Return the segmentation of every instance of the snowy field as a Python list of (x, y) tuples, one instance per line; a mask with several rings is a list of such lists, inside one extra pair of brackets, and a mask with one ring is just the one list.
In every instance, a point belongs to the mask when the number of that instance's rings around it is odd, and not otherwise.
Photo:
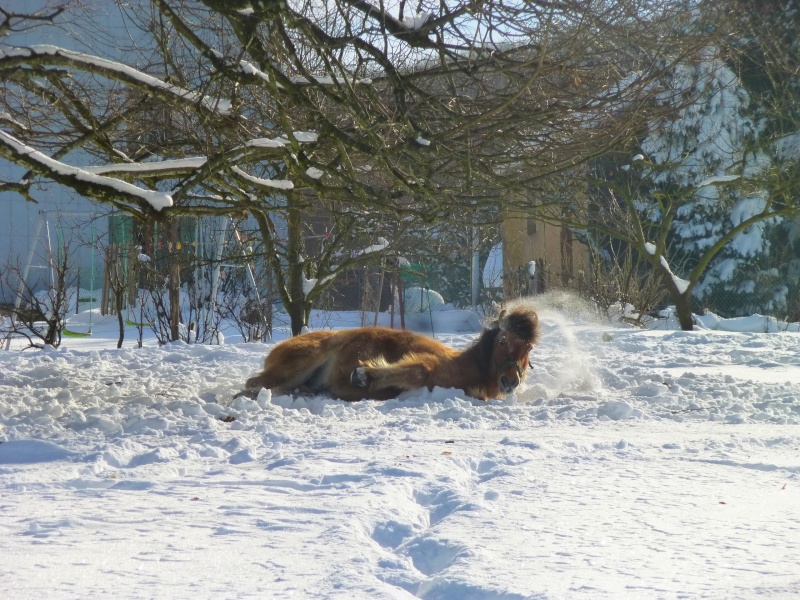
[[(800, 594), (800, 333), (776, 330), (764, 318), (712, 323), (716, 329), (682, 332), (664, 323), (659, 331), (597, 323), (580, 311), (540, 307), (543, 332), (526, 385), (508, 401), (475, 402), (456, 389), (410, 392), (393, 401), (347, 403), (318, 397), (272, 396), (265, 389), (256, 400), (231, 399), (247, 377), (258, 371), (269, 344), (239, 344), (230, 333), (222, 346), (135, 344), (135, 329), (128, 330), (125, 346), (117, 351), (115, 323), (94, 317), (92, 337), (66, 339), (59, 350), (0, 353), (0, 597), (17, 599), (104, 598), (424, 598), (428, 599), (791, 598)], [(460, 348), (474, 340), (473, 319), (463, 313), (434, 313), (436, 337)], [(333, 326), (353, 325), (358, 315), (325, 315)]]

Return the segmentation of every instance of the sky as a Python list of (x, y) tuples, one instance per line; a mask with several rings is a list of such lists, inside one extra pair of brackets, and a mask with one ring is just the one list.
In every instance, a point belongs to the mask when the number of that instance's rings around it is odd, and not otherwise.
[[(272, 343), (241, 343), (230, 329), (221, 345), (157, 344), (147, 335), (142, 349), (129, 329), (124, 347), (116, 350), (116, 324), (92, 315), (92, 336), (67, 338), (58, 350), (0, 352), (0, 598), (425, 598), (429, 599), (790, 598), (800, 594), (800, 332), (761, 316), (730, 320), (704, 316), (697, 331), (681, 332), (670, 318), (641, 329), (601, 319), (569, 296), (536, 297), (543, 335), (532, 356), (534, 366), (520, 390), (506, 400), (476, 401), (457, 389), (420, 390), (386, 401), (344, 402), (331, 398), (261, 393), (255, 400), (232, 397), (259, 368)], [(473, 312), (438, 310), (410, 323), (433, 323), (435, 337), (455, 347), (467, 347), (476, 336), (479, 322)], [(311, 326), (350, 327), (361, 321), (359, 313), (315, 313)], [(87, 330), (89, 314), (72, 316), (71, 329)], [(276, 342), (287, 335), (286, 325), (276, 327)]]

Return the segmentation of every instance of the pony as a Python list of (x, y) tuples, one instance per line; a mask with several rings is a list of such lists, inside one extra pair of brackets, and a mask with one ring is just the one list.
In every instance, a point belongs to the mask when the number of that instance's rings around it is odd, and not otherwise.
[(532, 307), (519, 305), (509, 311), (503, 311), (495, 321), (484, 329), (472, 346), (462, 351), (456, 350), (432, 338), (408, 331), (379, 327), (332, 331), (324, 330), (306, 333), (277, 344), (266, 357), (262, 372), (247, 380), (244, 391), (239, 394), (254, 397), (262, 387), (283, 394), (295, 392), (328, 395), (349, 401), (367, 399), (384, 400), (396, 397), (403, 391), (435, 386), (460, 389), (476, 399), (501, 398), (515, 390), (525, 378), (531, 350), (540, 337), (538, 315)]

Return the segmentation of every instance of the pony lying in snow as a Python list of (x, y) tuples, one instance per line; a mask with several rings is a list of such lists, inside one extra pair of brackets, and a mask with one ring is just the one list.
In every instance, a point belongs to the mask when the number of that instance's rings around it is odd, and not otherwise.
[(485, 329), (473, 345), (464, 351), (455, 350), (431, 338), (408, 331), (377, 327), (335, 331), (326, 330), (307, 333), (284, 341), (276, 345), (267, 356), (261, 373), (247, 380), (245, 389), (240, 395), (255, 396), (263, 386), (279, 393), (325, 394), (351, 401), (365, 399), (383, 400), (395, 397), (405, 390), (436, 386), (462, 389), (469, 395), (479, 399), (500, 398), (514, 391), (524, 379), (529, 363), (529, 355), (538, 338), (539, 330), (537, 314), (532, 308), (520, 305), (507, 312), (503, 311), (495, 322)]

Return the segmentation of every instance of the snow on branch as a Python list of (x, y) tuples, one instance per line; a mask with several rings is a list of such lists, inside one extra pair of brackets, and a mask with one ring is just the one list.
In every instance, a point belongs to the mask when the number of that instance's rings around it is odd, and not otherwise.
[(672, 271), (668, 262), (664, 256), (660, 254), (659, 259), (660, 263), (662, 266), (668, 273), (672, 279), (677, 289), (680, 294), (684, 294), (689, 287), (690, 282), (679, 277)]
[(389, 246), (389, 242), (383, 237), (378, 237), (377, 243), (355, 253), (356, 256), (360, 256), (377, 252), (383, 251)]
[[(78, 170), (89, 176), (114, 175), (118, 176), (127, 175), (141, 179), (154, 178), (162, 178), (186, 175), (199, 170), (211, 164), (213, 170), (243, 160), (262, 159), (266, 156), (280, 157), (292, 150), (288, 135), (283, 135), (273, 138), (258, 138), (246, 141), (241, 145), (211, 157), (200, 156), (140, 163), (119, 163), (85, 167)], [(234, 165), (231, 170), (237, 177), (263, 188), (286, 190), (294, 189), (294, 183), (289, 180), (275, 180), (260, 178), (249, 174), (239, 167)], [(291, 134), (297, 142), (303, 144), (316, 142), (319, 136), (316, 132), (298, 131)], [(63, 169), (77, 169), (60, 163)], [(37, 151), (31, 149), (26, 154)], [(118, 181), (105, 177), (110, 181)], [(22, 142), (17, 142), (22, 147)]]
[(666, 258), (662, 255), (657, 253), (656, 245), (651, 242), (646, 242), (643, 247), (647, 253), (658, 258), (660, 264), (672, 279), (679, 293), (683, 295), (690, 286), (690, 282), (675, 275), (670, 266)]
[(719, 183), (725, 183), (735, 181), (741, 177), (738, 175), (722, 175), (710, 177), (697, 184), (696, 188), (707, 187), (705, 186), (715, 185)]
[[(436, 48), (436, 42), (427, 37), (425, 25), (434, 23), (433, 14), (421, 13), (409, 18), (404, 18), (402, 22), (383, 9), (383, 2), (376, 6), (367, 0), (344, 0), (345, 3), (363, 13), (367, 17), (375, 20), (390, 34), (397, 38), (401, 38), (413, 46)], [(466, 8), (462, 7), (450, 14), (450, 18), (459, 13), (463, 12)]]
[(235, 166), (230, 170), (234, 173), (245, 180), (258, 186), (275, 189), (290, 190), (294, 188), (293, 182), (288, 180), (275, 180), (259, 178), (251, 175), (247, 173), (238, 167)]
[(785, 161), (794, 161), (800, 159), (800, 132), (793, 132), (777, 139), (772, 146), (778, 160)]
[(61, 182), (69, 181), (84, 184), (80, 186), (71, 186), (82, 192), (87, 192), (94, 196), (122, 197), (140, 203), (144, 202), (157, 211), (173, 205), (172, 197), (164, 192), (143, 189), (123, 181), (93, 173), (81, 168), (70, 166), (49, 157), (33, 148), (26, 145), (0, 129), (0, 154), (15, 163), (25, 165), (28, 169)]
[(175, 159), (143, 163), (124, 163), (101, 165), (97, 166), (83, 167), (84, 171), (100, 175), (117, 174), (131, 174), (143, 176), (148, 176), (176, 174), (181, 174), (201, 168), (207, 163), (207, 157), (191, 157), (182, 159)]
[(304, 296), (307, 297), (315, 290), (315, 288), (324, 286), (336, 278), (336, 274), (329, 275), (325, 277), (321, 280), (314, 278), (308, 279), (303, 273), (303, 281), (302, 283)]
[(430, 13), (419, 13), (413, 16), (406, 16), (401, 22), (404, 26), (410, 29), (418, 29), (422, 27), (427, 21), (434, 16)]
[[(316, 132), (296, 131), (292, 134), (296, 140), (301, 143), (312, 143), (318, 141), (318, 135)], [(279, 141), (285, 144), (289, 144), (289, 138), (285, 135), (275, 138), (276, 141)]]
[[(372, 83), (372, 80), (368, 78), (358, 78), (351, 81), (330, 76), (312, 76), (309, 78), (302, 76), (291, 76), (290, 80), (292, 84), (300, 86), (315, 84), (323, 86), (332, 86), (338, 83), (348, 81), (353, 84), (362, 85), (368, 85)], [(265, 82), (270, 83), (271, 79), (269, 75), (248, 61), (243, 60), (239, 60), (239, 70), (245, 75), (263, 80)], [(224, 59), (222, 54), (214, 51), (215, 56), (220, 59)], [(275, 86), (279, 89), (285, 88), (281, 83), (276, 82)]]
[(28, 130), (27, 126), (20, 122), (14, 119), (9, 113), (5, 112), (0, 112), (0, 121), (7, 123), (15, 129), (26, 131)]
[(228, 114), (231, 109), (231, 101), (223, 99), (215, 98), (176, 86), (122, 63), (49, 45), (33, 45), (29, 47), (16, 47), (0, 51), (0, 64), (24, 62), (39, 58), (46, 59), (47, 63), (82, 67), (93, 73), (100, 74), (111, 79), (125, 81), (147, 89), (156, 90), (167, 95), (184, 100), (193, 104), (199, 104), (208, 110), (222, 114)]

